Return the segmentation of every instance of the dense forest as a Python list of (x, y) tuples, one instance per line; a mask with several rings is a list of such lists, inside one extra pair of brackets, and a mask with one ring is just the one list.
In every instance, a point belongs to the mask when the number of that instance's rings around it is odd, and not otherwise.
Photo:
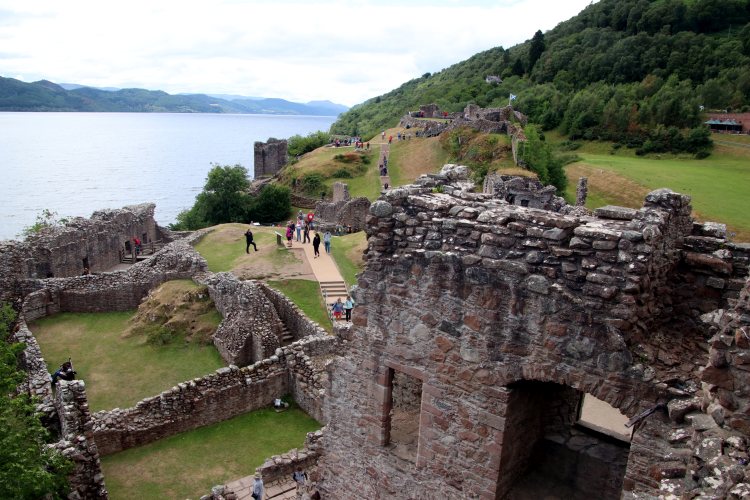
[(202, 94), (172, 95), (162, 91), (153, 91), (142, 89), (123, 89), (114, 91), (85, 87), (66, 89), (59, 85), (45, 80), (29, 83), (10, 78), (0, 77), (0, 111), (75, 111), (98, 112), (162, 112), (185, 113), (238, 113), (337, 116), (343, 106), (320, 101), (306, 104), (292, 102), (281, 99), (223, 99)]
[[(528, 41), (506, 50), (500, 47), (488, 50), (434, 74), (425, 74), (384, 95), (371, 99), (343, 114), (332, 127), (332, 132), (369, 136), (394, 123), (406, 112), (423, 104), (436, 103), (444, 110), (459, 111), (468, 103), (489, 107), (508, 105), (510, 93), (518, 96), (513, 104), (546, 130), (556, 128), (574, 138), (617, 140), (645, 151), (676, 150), (698, 151), (710, 143), (701, 125), (701, 110), (747, 110), (750, 99), (750, 0), (602, 0), (546, 33), (539, 31)], [(485, 83), (487, 75), (501, 76), (502, 83)]]

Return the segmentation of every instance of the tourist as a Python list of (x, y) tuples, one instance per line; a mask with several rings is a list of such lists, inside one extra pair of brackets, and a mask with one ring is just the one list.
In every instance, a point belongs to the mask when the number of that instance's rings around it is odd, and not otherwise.
[(303, 244), (305, 243), (309, 243), (310, 241), (310, 237), (309, 235), (311, 223), (309, 222), (305, 222), (304, 225), (304, 233)]
[(320, 244), (321, 240), (319, 233), (316, 232), (312, 242), (314, 250), (314, 258), (318, 258), (320, 256), (319, 249)]
[[(299, 218), (296, 223), (296, 241), (299, 242), (301, 241), (302, 224), (302, 220), (303, 219)], [(301, 215), (301, 210), (300, 213)]]
[(300, 492), (304, 488), (308, 478), (307, 474), (303, 471), (301, 467), (297, 467), (296, 471), (292, 475), (292, 479), (295, 481), (296, 485), (297, 492)]
[(264, 495), (264, 487), (262, 479), (261, 474), (256, 472), (254, 477), (254, 481), (251, 494), (252, 498), (256, 500), (262, 500)]
[(341, 319), (344, 308), (341, 298), (338, 298), (336, 302), (332, 305), (332, 309), (333, 315), (335, 320), (339, 320)]
[(331, 234), (329, 230), (327, 230), (324, 234), (323, 240), (325, 248), (327, 254), (330, 254), (331, 242)]
[(386, 134), (385, 130), (383, 130), (381, 136), (382, 140), (385, 140), (385, 134)]
[(344, 305), (345, 317), (346, 321), (351, 322), (351, 316), (352, 310), (355, 304), (351, 297), (352, 296), (347, 295), (346, 302), (345, 300)]
[(388, 144), (391, 144), (393, 140), (393, 136), (391, 135), (389, 135), (388, 142)]
[(134, 237), (133, 240), (135, 248), (135, 253), (136, 255), (140, 255), (142, 247), (142, 245), (141, 241), (138, 237)]
[(295, 226), (293, 222), (289, 220), (289, 222), (286, 229), (287, 247), (291, 248), (292, 246), (292, 240), (294, 232), (294, 228)]
[(250, 227), (249, 229), (245, 232), (246, 242), (246, 253), (250, 254), (249, 253), (249, 248), (251, 244), (254, 248), (257, 253), (257, 247), (255, 243), (254, 244), (254, 239), (253, 234)]
[(59, 379), (70, 381), (74, 380), (77, 372), (73, 371), (72, 362), (69, 360), (62, 364), (60, 368), (52, 375), (52, 385), (54, 385), (57, 381)]

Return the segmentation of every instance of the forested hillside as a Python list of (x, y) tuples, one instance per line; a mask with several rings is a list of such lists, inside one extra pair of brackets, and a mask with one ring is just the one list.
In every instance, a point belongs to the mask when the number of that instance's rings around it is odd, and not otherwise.
[(163, 112), (186, 113), (238, 113), (337, 116), (341, 111), (342, 106), (321, 101), (304, 104), (287, 101), (283, 99), (239, 99), (229, 100), (201, 94), (172, 95), (162, 91), (154, 91), (142, 89), (122, 89), (113, 91), (80, 86), (74, 88), (66, 89), (59, 85), (45, 80), (29, 83), (10, 78), (0, 77), (0, 111), (75, 111), (98, 112)]
[[(538, 31), (529, 41), (506, 50), (497, 46), (432, 75), (428, 73), (388, 93), (356, 106), (342, 116), (332, 127), (333, 132), (369, 136), (392, 124), (407, 111), (432, 102), (449, 111), (458, 111), (470, 102), (485, 107), (507, 105), (511, 93), (517, 96), (514, 106), (546, 129), (558, 128), (573, 138), (614, 139), (648, 152), (662, 150), (700, 150), (708, 140), (700, 127), (702, 109), (748, 109), (750, 97), (750, 0), (602, 0), (545, 34)], [(500, 75), (503, 83), (485, 83), (486, 75)]]

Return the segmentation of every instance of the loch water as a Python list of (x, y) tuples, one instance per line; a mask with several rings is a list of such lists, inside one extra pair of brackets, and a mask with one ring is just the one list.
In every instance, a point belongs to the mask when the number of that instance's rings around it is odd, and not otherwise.
[(174, 222), (176, 215), (193, 204), (195, 197), (202, 189), (212, 164), (245, 166), (252, 177), (254, 142), (329, 129), (336, 117), (259, 115), (148, 113), (44, 113), (2, 112), (0, 119), (0, 239), (16, 239), (23, 229), (33, 223), (42, 210), (49, 209), (61, 216), (89, 216), (96, 210), (147, 202), (156, 202), (156, 221), (162, 225)]

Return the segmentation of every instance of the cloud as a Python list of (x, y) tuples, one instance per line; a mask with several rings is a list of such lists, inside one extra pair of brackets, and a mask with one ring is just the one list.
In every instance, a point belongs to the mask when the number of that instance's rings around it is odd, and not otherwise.
[(322, 2), (221, 0), (217, 2), (132, 0), (115, 10), (110, 3), (91, 0), (18, 2), (14, 0), (0, 0), (0, 46), (5, 54), (0, 69), (4, 75), (23, 75), (30, 80), (39, 78), (99, 86), (134, 86), (176, 92), (227, 93), (276, 97), (298, 100), (329, 99), (351, 105), (385, 92), (428, 71), (436, 72), (483, 50), (500, 45), (508, 47), (530, 38), (537, 29), (547, 30), (581, 10), (590, 0), (549, 1), (545, 0), (454, 1), (416, 0), (349, 1), (327, 0)]

